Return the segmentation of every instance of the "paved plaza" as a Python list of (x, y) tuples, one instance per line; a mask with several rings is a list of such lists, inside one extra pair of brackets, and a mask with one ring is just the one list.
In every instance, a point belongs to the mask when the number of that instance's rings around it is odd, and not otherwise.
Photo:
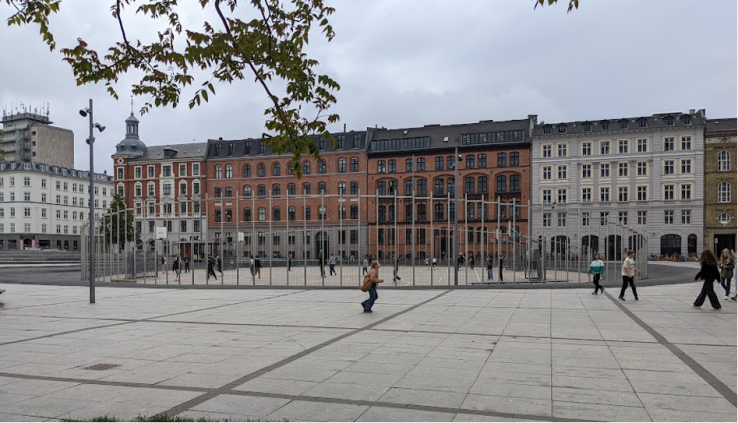
[(89, 304), (87, 287), (1, 284), (8, 291), (0, 296), (0, 420), (86, 419), (105, 415), (123, 419), (164, 412), (172, 415), (237, 420), (253, 419), (327, 421), (528, 421), (579, 420), (616, 421), (736, 421), (736, 304), (721, 300), (724, 309), (692, 308), (700, 283), (640, 287), (640, 301), (617, 302), (612, 287), (603, 295), (592, 296), (590, 289), (545, 289), (381, 290), (373, 314), (363, 314), (359, 303), (367, 295), (357, 290), (239, 289), (98, 288), (96, 304)]

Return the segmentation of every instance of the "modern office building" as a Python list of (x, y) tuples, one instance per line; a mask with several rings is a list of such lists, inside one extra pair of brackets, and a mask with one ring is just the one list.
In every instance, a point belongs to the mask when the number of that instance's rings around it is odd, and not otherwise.
[(580, 253), (590, 255), (596, 251), (606, 254), (607, 259), (621, 259), (623, 249), (646, 248), (649, 254), (690, 254), (699, 252), (698, 241), (703, 237), (703, 163), (705, 110), (691, 110), (686, 113), (660, 113), (649, 116), (537, 125), (533, 134), (531, 199), (534, 204), (532, 233), (541, 239), (549, 254)]
[(9, 113), (4, 112), (2, 119), (3, 126), (0, 138), (0, 149), (3, 153), (2, 157), (5, 161), (42, 163), (49, 166), (56, 166), (60, 168), (74, 169), (74, 133), (70, 130), (53, 126), (49, 118), (48, 112), (40, 113), (36, 109), (32, 112), (25, 107), (17, 111)]
[(738, 182), (736, 175), (736, 118), (708, 119), (705, 131), (704, 173), (705, 210), (704, 229), (704, 248), (720, 253), (724, 248), (736, 249), (736, 186)]
[(126, 134), (124, 139), (116, 145), (116, 153), (112, 156), (114, 163), (115, 192), (125, 199), (126, 207), (132, 211), (135, 219), (135, 233), (141, 234), (140, 239), (149, 248), (153, 247), (156, 239), (156, 227), (165, 227), (167, 235), (162, 252), (168, 254), (179, 254), (199, 260), (205, 253), (205, 239), (207, 235), (207, 220), (201, 207), (201, 200), (205, 191), (206, 168), (205, 161), (207, 143), (194, 143), (149, 147), (139, 138), (139, 120), (132, 114), (125, 120)]
[[(526, 119), (496, 122), (491, 120), (470, 124), (446, 125), (429, 125), (415, 128), (370, 130), (370, 140), (368, 148), (368, 184), (372, 197), (367, 203), (370, 226), (369, 250), (379, 258), (398, 257), (405, 259), (446, 258), (453, 254), (454, 230), (458, 227), (457, 235), (458, 253), (478, 257), (489, 252), (495, 245), (504, 250), (513, 249), (508, 235), (511, 230), (517, 240), (527, 235), (530, 176), (530, 136), (537, 119), (537, 115), (531, 115)], [(457, 183), (460, 187), (458, 194), (458, 214), (455, 190)]]
[[(11, 161), (13, 162), (0, 162), (0, 249), (54, 249), (72, 251), (79, 251), (80, 234), (84, 225), (89, 219), (89, 172), (37, 163)], [(105, 174), (95, 174), (95, 208), (97, 216), (102, 216), (108, 208), (113, 194), (113, 178)]]

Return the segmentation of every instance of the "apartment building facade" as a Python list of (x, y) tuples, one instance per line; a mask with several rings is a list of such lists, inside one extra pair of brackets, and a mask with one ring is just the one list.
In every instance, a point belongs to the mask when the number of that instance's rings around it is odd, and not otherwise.
[(0, 137), (0, 148), (3, 152), (2, 157), (6, 161), (40, 163), (51, 166), (68, 169), (74, 169), (74, 134), (71, 130), (52, 126), (53, 122), (49, 120), (48, 113), (41, 114), (23, 109), (14, 113), (4, 113), (2, 119), (3, 128)]
[(719, 253), (725, 248), (736, 249), (736, 186), (738, 182), (736, 175), (736, 117), (725, 119), (711, 119), (706, 122), (705, 136), (704, 169), (705, 173), (704, 180), (705, 205), (704, 238), (703, 248)]
[(274, 261), (283, 261), (290, 257), (295, 260), (317, 260), (322, 252), (325, 258), (334, 255), (347, 258), (359, 256), (360, 247), (366, 243), (366, 218), (360, 215), (360, 208), (364, 208), (362, 196), (367, 196), (366, 142), (367, 134), (364, 130), (331, 134), (338, 144), (334, 147), (328, 140), (318, 137), (313, 140), (321, 158), (317, 160), (311, 156), (303, 156), (299, 164), (303, 175), (301, 179), (296, 178), (290, 163), (292, 155), (277, 155), (260, 139), (222, 140), (209, 140), (207, 151), (208, 184), (205, 205), (210, 233), (209, 239), (223, 256), (257, 257)]
[(608, 259), (620, 259), (624, 249), (644, 249), (650, 254), (690, 254), (699, 252), (698, 240), (702, 239), (703, 223), (704, 136), (705, 110), (691, 110), (686, 113), (663, 113), (640, 117), (537, 125), (533, 134), (531, 183), (533, 233), (550, 254), (559, 255), (567, 252), (589, 256), (596, 252), (604, 253)]
[(139, 136), (139, 120), (132, 114), (125, 120), (126, 134), (124, 139), (116, 145), (116, 153), (112, 156), (114, 163), (114, 188), (116, 193), (124, 198), (127, 207), (135, 217), (135, 232), (139, 234), (144, 248), (154, 249), (156, 240), (156, 227), (166, 227), (166, 239), (161, 251), (166, 254), (178, 254), (198, 259), (206, 255), (207, 220), (201, 202), (205, 192), (207, 175), (205, 162), (207, 143), (194, 143), (147, 147)]
[[(372, 195), (367, 204), (370, 252), (380, 259), (397, 257), (403, 259), (447, 258), (453, 254), (454, 230), (458, 225), (455, 241), (460, 253), (478, 258), (498, 248), (513, 250), (508, 241), (513, 238), (518, 241), (527, 234), (530, 175), (530, 134), (538, 116), (530, 115), (527, 119), (497, 122), (491, 121), (457, 125), (428, 125), (417, 128), (369, 130), (371, 136), (368, 148), (368, 186)], [(459, 184), (457, 213), (456, 188)], [(496, 238), (504, 238), (505, 242), (498, 244)]]

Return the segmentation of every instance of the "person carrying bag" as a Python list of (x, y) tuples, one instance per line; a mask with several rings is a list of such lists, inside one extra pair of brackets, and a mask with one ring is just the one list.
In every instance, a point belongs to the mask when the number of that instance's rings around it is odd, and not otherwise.
[(376, 285), (385, 281), (378, 278), (378, 272), (381, 264), (377, 261), (373, 261), (370, 269), (364, 277), (361, 288), (362, 292), (369, 292), (369, 298), (361, 303), (365, 313), (372, 313), (372, 307), (374, 303), (378, 298)]

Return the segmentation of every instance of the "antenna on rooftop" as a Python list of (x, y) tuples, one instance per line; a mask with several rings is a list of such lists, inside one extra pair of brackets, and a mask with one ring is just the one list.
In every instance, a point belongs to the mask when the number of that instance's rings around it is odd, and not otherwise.
[(133, 97), (132, 93), (130, 98), (131, 102), (131, 115), (135, 114), (134, 113), (134, 108)]

